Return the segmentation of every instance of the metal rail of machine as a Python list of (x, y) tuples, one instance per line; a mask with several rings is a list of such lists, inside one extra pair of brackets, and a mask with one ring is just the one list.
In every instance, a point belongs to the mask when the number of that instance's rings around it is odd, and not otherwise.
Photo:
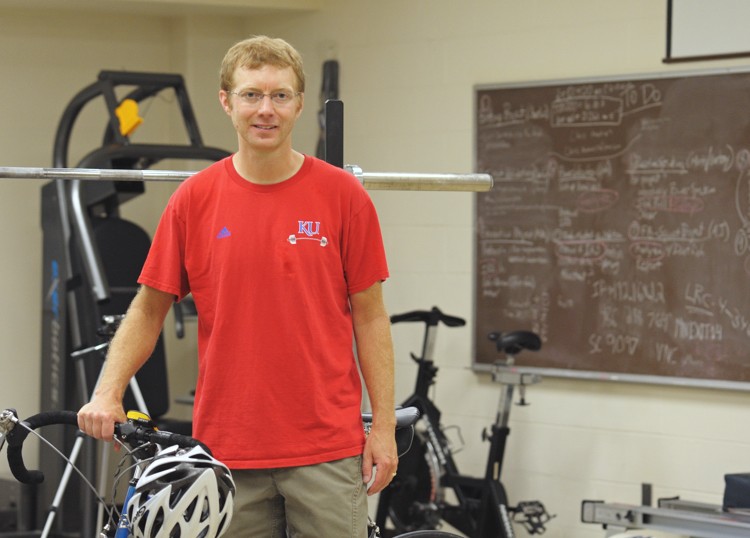
[(600, 524), (610, 531), (613, 527), (622, 530), (651, 529), (689, 536), (695, 538), (737, 538), (750, 536), (750, 514), (723, 511), (721, 506), (711, 504), (673, 499), (659, 499), (657, 507), (587, 500), (582, 502), (581, 519), (584, 523)]
[[(359, 180), (365, 188), (372, 190), (460, 191), (471, 191), (475, 192), (488, 191), (492, 188), (492, 177), (488, 174), (473, 173), (469, 174), (394, 173), (367, 173), (357, 166), (347, 164), (345, 168)], [(10, 167), (0, 167), (0, 179), (74, 180), (179, 182), (184, 180), (197, 172), (191, 171), (161, 170), (70, 168)]]

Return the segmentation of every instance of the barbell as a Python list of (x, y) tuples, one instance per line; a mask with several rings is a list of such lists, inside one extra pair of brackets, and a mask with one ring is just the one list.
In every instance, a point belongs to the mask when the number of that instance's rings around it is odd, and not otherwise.
[[(369, 173), (354, 165), (346, 165), (344, 168), (355, 176), (367, 190), (451, 191), (463, 191), (478, 192), (489, 191), (493, 184), (492, 177), (488, 174), (475, 173), (463, 174), (429, 173)], [(0, 179), (76, 180), (97, 181), (141, 181), (174, 182), (183, 181), (197, 172), (193, 171), (161, 170), (70, 168), (9, 167), (0, 167)]]

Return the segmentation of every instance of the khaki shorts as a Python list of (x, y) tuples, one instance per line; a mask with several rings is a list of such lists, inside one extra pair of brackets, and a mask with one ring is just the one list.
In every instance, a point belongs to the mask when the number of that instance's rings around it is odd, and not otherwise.
[(331, 462), (308, 466), (285, 468), (250, 470), (231, 470), (237, 489), (231, 525), (223, 538), (283, 538), (288, 528), (289, 538), (365, 538), (367, 534), (367, 503), (366, 486), (362, 481), (361, 455)]

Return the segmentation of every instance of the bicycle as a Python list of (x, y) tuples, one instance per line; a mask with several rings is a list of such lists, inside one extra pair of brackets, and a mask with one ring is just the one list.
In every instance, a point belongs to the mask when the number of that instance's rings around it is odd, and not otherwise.
[[(211, 456), (210, 449), (198, 440), (188, 436), (157, 430), (151, 420), (144, 413), (129, 411), (127, 422), (115, 425), (115, 441), (127, 449), (116, 471), (111, 503), (102, 498), (79, 470), (75, 469), (94, 492), (98, 501), (107, 507), (108, 519), (98, 537), (132, 538), (193, 537), (209, 538), (221, 536), (231, 522), (234, 486), (229, 469)], [(77, 414), (72, 411), (56, 411), (40, 413), (20, 421), (15, 410), (7, 408), (0, 413), (0, 450), (7, 441), (8, 447), (8, 464), (13, 475), (20, 483), (37, 484), (45, 480), (42, 471), (27, 469), (23, 457), (23, 445), (30, 432), (44, 440), (35, 430), (42, 427), (61, 424), (77, 427)], [(411, 445), (414, 433), (413, 426), (419, 415), (414, 407), (396, 410), (397, 425), (396, 440), (400, 455), (405, 453)], [(132, 470), (122, 507), (118, 510), (114, 503), (115, 490), (122, 477)], [(454, 534), (439, 532), (420, 531), (404, 534), (399, 538), (459, 538)], [(368, 523), (368, 538), (378, 538), (381, 532), (371, 519)], [(367, 432), (372, 419), (371, 414), (362, 414), (363, 424)], [(123, 470), (119, 471), (128, 457), (132, 457), (134, 463)], [(58, 454), (74, 466), (62, 453), (55, 449)], [(184, 487), (193, 487), (189, 494)]]
[[(539, 381), (539, 376), (515, 372), (511, 368), (515, 355), (524, 350), (535, 351), (541, 348), (541, 340), (535, 333), (527, 331), (495, 332), (488, 336), (506, 357), (495, 365), (493, 379), (503, 385), (495, 421), (488, 432), (486, 428), (482, 434), (483, 440), (490, 442), (484, 477), (475, 477), (461, 474), (453, 457), (454, 451), (441, 422), (441, 412), (428, 395), (429, 388), (434, 384), (438, 369), (433, 360), (436, 331), (440, 322), (448, 327), (465, 326), (465, 319), (447, 315), (435, 307), (428, 311), (414, 311), (391, 316), (391, 323), (420, 322), (426, 324), (421, 356), (411, 355), (418, 367), (414, 393), (403, 402), (402, 406), (418, 408), (420, 416), (412, 450), (399, 461), (398, 475), (380, 495), (375, 522), (386, 533), (389, 519), (397, 532), (439, 528), (442, 520), (472, 538), (514, 538), (513, 522), (521, 524), (529, 534), (542, 534), (546, 529), (544, 524), (552, 518), (540, 501), (524, 501), (511, 508), (500, 478), (506, 444), (509, 434), (508, 420), (515, 386), (520, 387), (521, 404), (525, 404), (525, 386)], [(455, 495), (456, 503), (447, 501), (445, 494), (450, 489)]]

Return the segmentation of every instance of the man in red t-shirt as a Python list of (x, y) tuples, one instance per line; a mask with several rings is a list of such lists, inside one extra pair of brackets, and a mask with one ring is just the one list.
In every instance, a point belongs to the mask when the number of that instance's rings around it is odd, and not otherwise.
[[(393, 359), (389, 317), (383, 304), (381, 282), (389, 276), (375, 207), (363, 187), (351, 174), (292, 149), (291, 132), (303, 108), (304, 75), (300, 56), (286, 41), (259, 36), (238, 43), (228, 50), (222, 64), (219, 100), (238, 134), (238, 152), (189, 178), (176, 190), (163, 214), (139, 280), (140, 289), (111, 344), (103, 375), (92, 401), (78, 412), (80, 429), (97, 438), (111, 440), (114, 423), (126, 420), (121, 401), (129, 380), (149, 357), (171, 304), (192, 292), (199, 315), (199, 369), (194, 408), (194, 434), (231, 468), (237, 487), (233, 523), (226, 536), (282, 537), (287, 529), (297, 537), (363, 537), (366, 533), (366, 493), (378, 493), (390, 482), (396, 471)], [(365, 440), (360, 419), (362, 388), (353, 350), (354, 341), (373, 412), (372, 430)]]

